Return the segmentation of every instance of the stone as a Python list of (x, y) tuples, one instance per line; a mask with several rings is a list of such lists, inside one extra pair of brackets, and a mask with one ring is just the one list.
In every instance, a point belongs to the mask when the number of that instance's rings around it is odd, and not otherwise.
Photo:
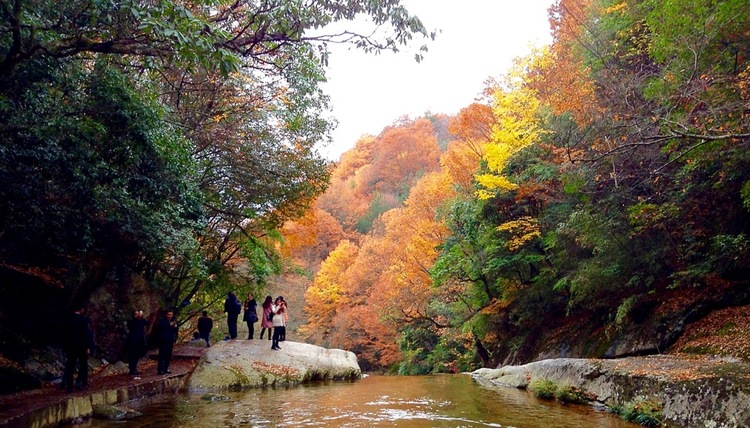
[[(561, 386), (572, 386), (584, 392), (592, 400), (591, 405), (613, 407), (622, 406), (630, 402), (647, 399), (661, 404), (665, 427), (705, 427), (726, 428), (750, 425), (750, 384), (747, 365), (729, 361), (697, 361), (664, 355), (647, 357), (634, 357), (608, 360), (565, 358), (543, 360), (517, 366), (506, 366), (495, 369), (479, 369), (470, 374), (479, 383), (488, 387), (511, 387), (525, 389), (534, 380), (549, 380)], [(693, 376), (685, 376), (692, 369)]]
[(204, 394), (201, 398), (202, 400), (212, 402), (228, 401), (231, 399), (228, 396), (219, 394), (210, 393), (208, 394)]
[(351, 352), (337, 349), (329, 349), (309, 344), (287, 341), (280, 343), (282, 350), (271, 350), (269, 341), (247, 340), (230, 340), (217, 343), (206, 350), (201, 360), (188, 381), (187, 388), (191, 391), (205, 391), (270, 386), (292, 385), (315, 380), (345, 380), (361, 378), (361, 371), (355, 355)]
[(136, 410), (125, 407), (103, 404), (98, 404), (93, 407), (93, 417), (98, 419), (111, 420), (125, 420), (137, 418), (143, 414)]

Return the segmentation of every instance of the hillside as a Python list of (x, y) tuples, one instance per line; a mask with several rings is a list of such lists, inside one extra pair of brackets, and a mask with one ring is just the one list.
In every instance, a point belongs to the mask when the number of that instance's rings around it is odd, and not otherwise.
[[(315, 236), (315, 248), (329, 248), (302, 262), (311, 276), (305, 297), (306, 324), (299, 332), (315, 343), (354, 350), (368, 367), (408, 374), (469, 370), (554, 356), (615, 357), (682, 351), (747, 359), (747, 344), (740, 337), (733, 348), (719, 331), (733, 339), (744, 321), (727, 319), (721, 328), (705, 332), (706, 345), (695, 332), (710, 328), (712, 317), (750, 305), (750, 118), (748, 114), (750, 65), (747, 42), (749, 7), (745, 1), (689, 2), (690, 25), (684, 19), (685, 11), (662, 2), (641, 1), (612, 4), (585, 0), (563, 0), (550, 11), (554, 43), (518, 61), (507, 74), (488, 83), (483, 101), (468, 106), (447, 122), (447, 144), (436, 144), (439, 128), (427, 129), (429, 117), (391, 126), (378, 135), (361, 140), (332, 170), (332, 186), (316, 201), (314, 217), (333, 227), (318, 231), (310, 221), (306, 229), (295, 223), (297, 236)], [(299, 261), (310, 254), (295, 243), (285, 250)], [(440, 160), (428, 164), (425, 154), (437, 151)], [(404, 166), (423, 166), (412, 176)], [(426, 150), (405, 150), (432, 141)]]

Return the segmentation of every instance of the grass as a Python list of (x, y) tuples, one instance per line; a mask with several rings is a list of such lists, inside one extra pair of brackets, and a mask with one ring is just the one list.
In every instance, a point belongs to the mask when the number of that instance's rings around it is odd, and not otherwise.
[(637, 399), (622, 406), (611, 409), (625, 420), (647, 427), (661, 427), (663, 417), (661, 404), (651, 399)]
[(544, 379), (537, 379), (529, 384), (528, 388), (536, 397), (544, 399), (554, 399), (556, 396), (557, 384), (550, 380)]

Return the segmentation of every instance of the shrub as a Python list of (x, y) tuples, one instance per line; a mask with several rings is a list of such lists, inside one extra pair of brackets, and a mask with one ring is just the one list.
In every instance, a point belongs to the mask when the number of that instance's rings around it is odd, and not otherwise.
[(650, 399), (638, 399), (628, 403), (616, 410), (625, 420), (639, 424), (648, 427), (660, 427), (662, 424), (662, 407), (660, 403)]
[(556, 397), (557, 385), (553, 381), (545, 379), (539, 379), (534, 381), (529, 385), (529, 389), (536, 397), (544, 399), (552, 399)]
[(589, 397), (585, 393), (575, 386), (568, 385), (566, 386), (561, 386), (557, 388), (554, 394), (556, 399), (562, 403), (585, 404), (590, 401)]

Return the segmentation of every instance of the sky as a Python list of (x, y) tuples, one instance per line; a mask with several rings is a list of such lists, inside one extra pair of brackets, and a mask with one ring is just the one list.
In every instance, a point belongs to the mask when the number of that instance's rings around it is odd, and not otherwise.
[[(434, 41), (415, 39), (413, 44), (397, 53), (385, 52), (378, 55), (368, 54), (346, 46), (329, 46), (331, 53), (326, 73), (328, 80), (322, 88), (331, 98), (332, 114), (338, 122), (338, 128), (332, 132), (333, 142), (321, 149), (321, 154), (331, 160), (338, 160), (342, 153), (352, 148), (361, 136), (367, 134), (376, 135), (403, 116), (418, 118), (427, 113), (454, 115), (474, 101), (481, 93), (488, 78), (502, 76), (510, 67), (514, 58), (528, 54), (533, 46), (543, 46), (551, 41), (547, 12), (554, 0), (402, 0), (402, 4), (413, 14), (419, 17), (427, 29), (439, 31)], [(429, 50), (419, 64), (414, 59), (414, 52), (425, 42)]]

